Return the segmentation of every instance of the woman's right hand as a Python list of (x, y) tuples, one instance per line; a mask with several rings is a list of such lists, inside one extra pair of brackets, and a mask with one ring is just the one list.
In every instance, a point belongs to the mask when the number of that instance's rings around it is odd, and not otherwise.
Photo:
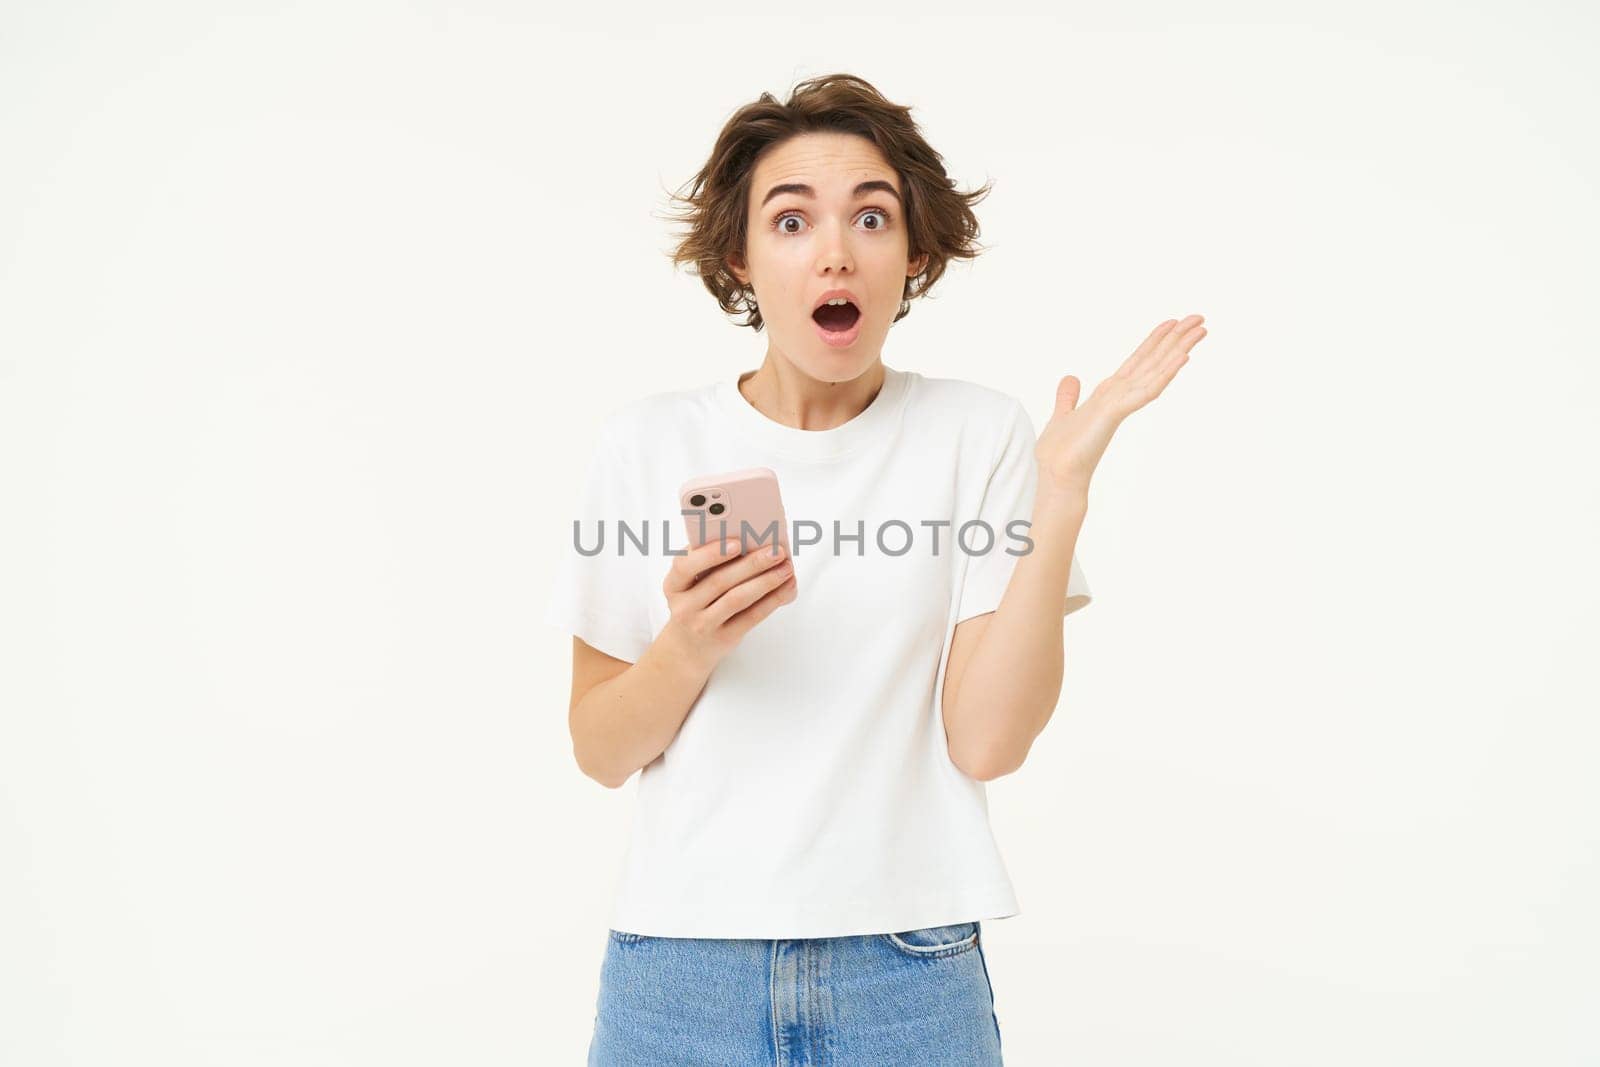
[(662, 585), (671, 610), (667, 628), (674, 631), (684, 653), (708, 671), (737, 646), (741, 638), (781, 605), (794, 601), (797, 591), (792, 562), (780, 546), (762, 544), (745, 553), (740, 538), (731, 538), (724, 541), (712, 540), (675, 558)]

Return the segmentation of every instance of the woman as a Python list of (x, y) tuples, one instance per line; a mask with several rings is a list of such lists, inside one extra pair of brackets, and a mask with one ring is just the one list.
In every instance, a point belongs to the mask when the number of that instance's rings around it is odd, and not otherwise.
[[(769, 337), (763, 365), (735, 379), (629, 401), (607, 414), (587, 477), (581, 519), (596, 523), (561, 564), (547, 619), (574, 635), (570, 725), (579, 767), (612, 788), (640, 770), (638, 815), (605, 947), (591, 1064), (1000, 1063), (1000, 1037), (978, 924), (1019, 912), (988, 824), (983, 782), (1017, 769), (1059, 699), (1064, 617), (1091, 599), (1074, 553), (1092, 472), (1120, 421), (1160, 393), (1204, 333), (1198, 316), (1157, 326), (1128, 361), (1079, 407), (1079, 380), (1062, 378), (1049, 424), (1037, 438), (1019, 401), (981, 385), (890, 368), (880, 358), (887, 331), (957, 258), (975, 257), (977, 193), (958, 193), (908, 114), (859, 78), (839, 74), (802, 82), (784, 104), (766, 94), (731, 117), (686, 198), (688, 228), (673, 260), (691, 263), (723, 309)], [(675, 488), (692, 477), (763, 465), (778, 474), (794, 558), (719, 540), (687, 551)], [(604, 546), (628, 522), (635, 540)]]

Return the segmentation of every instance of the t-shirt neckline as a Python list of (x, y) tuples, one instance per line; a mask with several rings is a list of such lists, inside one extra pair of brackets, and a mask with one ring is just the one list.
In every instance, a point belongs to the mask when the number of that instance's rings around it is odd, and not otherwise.
[(745, 398), (738, 388), (738, 380), (752, 371), (742, 371), (734, 377), (717, 383), (716, 394), (723, 409), (746, 437), (787, 457), (820, 460), (839, 457), (882, 435), (892, 424), (899, 411), (908, 383), (909, 374), (884, 364), (884, 382), (877, 394), (864, 410), (841, 425), (825, 430), (805, 430), (785, 425), (764, 415)]

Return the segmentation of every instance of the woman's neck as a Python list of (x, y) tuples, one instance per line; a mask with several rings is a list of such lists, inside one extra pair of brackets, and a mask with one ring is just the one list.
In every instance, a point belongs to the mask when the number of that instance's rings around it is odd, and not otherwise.
[(819, 431), (835, 428), (855, 418), (871, 404), (883, 386), (886, 376), (881, 359), (875, 360), (858, 378), (837, 382), (822, 381), (811, 377), (784, 361), (780, 362), (770, 354), (757, 371), (740, 377), (737, 383), (740, 392), (759, 412), (776, 422), (802, 430)]

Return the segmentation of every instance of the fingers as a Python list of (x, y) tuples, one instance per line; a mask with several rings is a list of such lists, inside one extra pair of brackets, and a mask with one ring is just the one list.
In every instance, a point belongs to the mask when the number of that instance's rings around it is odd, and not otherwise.
[(754, 553), (734, 566), (725, 569), (705, 582), (712, 597), (703, 609), (710, 620), (721, 623), (750, 607), (769, 593), (793, 580), (793, 563), (787, 558), (775, 558), (765, 553)]
[(1177, 324), (1177, 320), (1169, 319), (1157, 325), (1112, 377), (1127, 377), (1134, 373), (1135, 369), (1146, 356), (1153, 351)]
[(743, 546), (739, 538), (709, 541), (675, 558), (663, 583), (663, 590), (668, 593), (684, 592), (694, 585), (697, 577), (742, 554)]
[(1075, 408), (1081, 388), (1081, 381), (1075, 376), (1069, 375), (1062, 378), (1058, 385), (1054, 409), (1058, 412), (1069, 412)]
[(1165, 371), (1169, 360), (1175, 351), (1187, 352), (1204, 332), (1200, 324), (1205, 320), (1200, 314), (1192, 314), (1181, 320), (1166, 320), (1153, 330), (1113, 377), (1133, 378), (1154, 372)]
[(676, 559), (663, 585), (663, 590), (669, 595), (689, 594), (690, 602), (698, 609), (703, 609), (734, 586), (786, 559), (778, 545), (772, 544), (753, 545), (748, 552), (739, 540), (734, 539), (724, 542), (709, 542)]
[(1169, 375), (1176, 372), (1177, 368), (1187, 361), (1190, 350), (1208, 333), (1205, 327), (1197, 324), (1185, 332), (1184, 336), (1177, 341), (1158, 364), (1156, 369), (1158, 374)]
[(698, 545), (675, 559), (661, 585), (670, 602), (672, 616), (696, 647), (719, 659), (755, 625), (782, 605), (798, 597), (792, 563), (781, 545), (757, 542), (748, 552), (738, 539)]
[(1191, 336), (1204, 320), (1202, 315), (1191, 314), (1171, 328), (1157, 345), (1153, 353), (1152, 364), (1157, 365), (1163, 362), (1170, 353), (1187, 342), (1192, 348)]
[[(740, 638), (757, 624), (772, 614), (779, 606), (793, 601), (797, 595), (797, 584), (792, 572), (787, 578), (762, 595), (750, 606), (732, 615), (723, 625), (735, 638)], [(755, 581), (745, 584), (756, 585)]]
[(1182, 366), (1188, 362), (1189, 352), (1206, 334), (1205, 328), (1196, 323), (1183, 331), (1181, 335), (1163, 342), (1156, 352), (1149, 357), (1150, 364), (1129, 382), (1138, 397), (1141, 405), (1162, 394)]

